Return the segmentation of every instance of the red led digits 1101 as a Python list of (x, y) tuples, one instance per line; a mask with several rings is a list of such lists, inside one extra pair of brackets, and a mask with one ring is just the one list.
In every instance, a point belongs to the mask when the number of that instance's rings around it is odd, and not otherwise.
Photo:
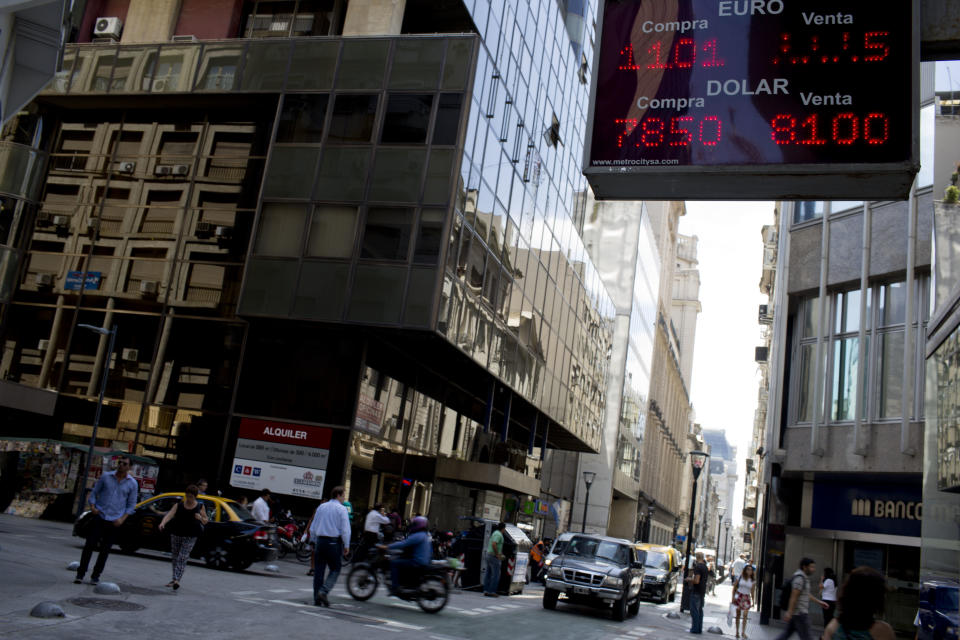
[(620, 50), (621, 59), (618, 69), (628, 71), (637, 71), (643, 69), (653, 70), (688, 69), (698, 65), (704, 68), (723, 67), (725, 63), (717, 54), (717, 39), (713, 38), (698, 45), (691, 37), (680, 37), (673, 46), (664, 51), (662, 42), (658, 41), (647, 49), (648, 58), (642, 66), (636, 60), (633, 45), (628, 44)]
[[(771, 140), (778, 145), (820, 146), (824, 145), (851, 146), (861, 142), (874, 147), (882, 145), (889, 141), (890, 127), (889, 117), (884, 113), (870, 113), (864, 116), (849, 112), (841, 112), (830, 118), (819, 113), (814, 113), (804, 117), (791, 114), (778, 114), (771, 119)], [(821, 118), (830, 125), (821, 127)]]
[(689, 116), (677, 116), (669, 118), (648, 117), (641, 121), (637, 119), (615, 119), (615, 124), (623, 125), (623, 132), (618, 135), (617, 144), (618, 148), (624, 148), (625, 139), (633, 135), (635, 148), (686, 147), (697, 144), (707, 147), (716, 147), (722, 139), (722, 122), (718, 116), (710, 115), (699, 119)]

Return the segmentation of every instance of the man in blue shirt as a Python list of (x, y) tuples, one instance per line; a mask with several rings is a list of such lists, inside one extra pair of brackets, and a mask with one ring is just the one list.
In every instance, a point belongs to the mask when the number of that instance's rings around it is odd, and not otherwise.
[[(348, 512), (343, 504), (345, 500), (345, 487), (337, 486), (331, 491), (331, 499), (319, 506), (311, 522), (310, 533), (315, 546), (314, 591), (314, 604), (329, 607), (327, 595), (335, 585), (341, 569), (343, 556), (349, 553), (351, 534)], [(329, 565), (329, 574), (324, 581), (324, 573)]]
[(99, 547), (99, 554), (91, 576), (90, 584), (97, 584), (102, 573), (119, 528), (130, 514), (134, 512), (139, 490), (137, 481), (129, 475), (130, 461), (128, 457), (119, 457), (116, 463), (116, 471), (104, 472), (96, 483), (89, 496), (88, 500), (92, 516), (81, 558), (74, 583), (80, 585), (87, 570), (94, 548)]
[(392, 586), (391, 593), (398, 593), (400, 586), (400, 574), (403, 569), (429, 566), (432, 560), (433, 553), (431, 536), (428, 532), (428, 519), (422, 516), (416, 516), (411, 522), (406, 539), (390, 544), (387, 548), (393, 550), (404, 550), (404, 557), (391, 559), (391, 572)]

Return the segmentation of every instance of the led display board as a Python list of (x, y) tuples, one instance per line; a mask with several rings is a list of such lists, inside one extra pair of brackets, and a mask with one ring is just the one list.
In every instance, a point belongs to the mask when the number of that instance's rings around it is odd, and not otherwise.
[(584, 170), (598, 198), (643, 199), (898, 199), (906, 197), (918, 167), (919, 39), (916, 1), (898, 0), (882, 3), (854, 0), (601, 0), (600, 41), (596, 51)]

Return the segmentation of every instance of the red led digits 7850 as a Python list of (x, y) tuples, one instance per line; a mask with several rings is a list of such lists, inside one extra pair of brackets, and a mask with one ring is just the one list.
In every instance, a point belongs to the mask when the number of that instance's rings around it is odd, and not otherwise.
[(626, 138), (633, 136), (633, 145), (637, 148), (650, 149), (664, 147), (689, 147), (695, 143), (707, 147), (715, 147), (720, 143), (722, 136), (722, 121), (717, 115), (708, 115), (698, 119), (691, 116), (676, 116), (668, 118), (646, 117), (641, 121), (637, 119), (615, 119), (615, 124), (623, 126), (623, 131), (617, 137), (617, 148), (623, 148)]

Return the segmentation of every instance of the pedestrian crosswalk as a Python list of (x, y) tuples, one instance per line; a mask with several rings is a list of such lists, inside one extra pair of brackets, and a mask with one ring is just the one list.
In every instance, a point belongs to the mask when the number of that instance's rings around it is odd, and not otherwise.
[[(234, 591), (230, 593), (234, 600), (247, 604), (261, 606), (277, 605), (287, 607), (313, 609), (312, 588), (284, 589), (273, 589)], [(444, 611), (454, 615), (468, 617), (503, 614), (523, 608), (523, 605), (508, 602), (493, 604), (486, 603), (469, 606), (465, 600), (480, 600), (471, 597), (456, 604), (449, 604)], [(343, 587), (338, 586), (329, 595), (335, 611), (356, 612), (362, 607), (346, 591)], [(419, 607), (414, 603), (392, 598), (380, 597), (375, 600), (380, 604), (391, 607), (419, 611)], [(404, 628), (402, 623), (391, 623), (393, 627)]]

